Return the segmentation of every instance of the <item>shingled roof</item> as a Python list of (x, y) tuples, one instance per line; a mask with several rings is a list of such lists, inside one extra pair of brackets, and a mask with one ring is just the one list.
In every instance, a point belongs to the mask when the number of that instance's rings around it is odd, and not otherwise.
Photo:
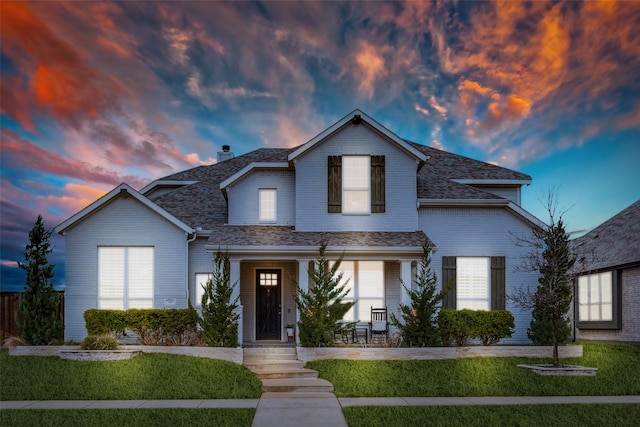
[(591, 271), (618, 267), (640, 263), (640, 199), (633, 204), (591, 231), (583, 236), (572, 240), (571, 245), (577, 256), (577, 263), (582, 271)]
[[(157, 197), (154, 202), (180, 220), (195, 228), (200, 227), (205, 230), (212, 230), (217, 226), (227, 223), (227, 204), (219, 184), (253, 162), (287, 162), (288, 155), (300, 147), (292, 148), (262, 148), (215, 164), (197, 167), (161, 178), (161, 181), (177, 181), (194, 182)], [(412, 142), (406, 140), (411, 146), (430, 157), (429, 161), (422, 167), (418, 174), (417, 199), (462, 200), (501, 200), (501, 197), (463, 183), (456, 182), (456, 180), (475, 180), (512, 181), (516, 183), (530, 181), (531, 177), (525, 174)]]
[(242, 246), (259, 247), (263, 246), (276, 247), (307, 247), (315, 249), (324, 241), (330, 246), (344, 247), (367, 247), (371, 248), (408, 247), (420, 248), (426, 241), (433, 245), (422, 231), (408, 232), (303, 232), (297, 231), (291, 226), (268, 226), (254, 225), (248, 226), (220, 225), (215, 227), (212, 234), (207, 243), (209, 245), (222, 247), (233, 246)]

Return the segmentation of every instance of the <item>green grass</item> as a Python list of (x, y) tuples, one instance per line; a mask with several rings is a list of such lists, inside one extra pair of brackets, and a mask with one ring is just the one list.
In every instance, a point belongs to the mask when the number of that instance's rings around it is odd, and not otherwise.
[(320, 360), (308, 363), (307, 367), (319, 371), (321, 377), (333, 383), (337, 397), (438, 397), (464, 396), (583, 395), (640, 395), (640, 345), (585, 343), (583, 358), (563, 359), (565, 364), (574, 364), (599, 368), (595, 377), (543, 377), (515, 365), (524, 363), (528, 364), (551, 363), (546, 359), (524, 358), (475, 358), (451, 360), (389, 361)]
[(0, 425), (7, 426), (64, 426), (68, 427), (79, 426), (99, 426), (104, 427), (139, 426), (143, 427), (152, 426), (202, 426), (206, 425), (217, 426), (250, 426), (255, 413), (255, 409), (98, 409), (91, 409), (87, 410), (0, 410)]
[(227, 361), (159, 353), (142, 355), (134, 359), (122, 361), (78, 361), (64, 360), (57, 357), (9, 356), (7, 350), (1, 350), (0, 355), (0, 400), (79, 400), (196, 399), (226, 399), (259, 398), (261, 394), (261, 382), (255, 375), (243, 367)]
[(473, 406), (368, 407), (343, 407), (343, 411), (349, 427), (437, 426), (529, 426), (533, 427), (552, 426), (635, 426), (640, 418), (640, 404), (555, 404), (551, 405)]

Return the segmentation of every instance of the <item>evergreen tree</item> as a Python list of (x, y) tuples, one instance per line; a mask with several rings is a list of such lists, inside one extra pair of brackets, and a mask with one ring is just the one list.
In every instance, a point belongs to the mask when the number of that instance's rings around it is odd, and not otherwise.
[(402, 283), (410, 298), (411, 305), (399, 304), (401, 320), (392, 313), (391, 318), (392, 324), (402, 333), (403, 346), (415, 347), (434, 346), (439, 344), (440, 338), (436, 320), (441, 301), (449, 290), (447, 289), (437, 293), (437, 274), (430, 268), (432, 247), (428, 242), (423, 245), (423, 252), (417, 274), (415, 275), (416, 289), (414, 290)]
[(26, 279), (25, 288), (19, 299), (19, 310), (22, 318), (16, 315), (16, 321), (21, 338), (32, 345), (46, 345), (62, 339), (64, 330), (63, 322), (57, 320), (58, 305), (60, 300), (59, 294), (54, 290), (52, 282), (54, 275), (53, 270), (55, 265), (49, 264), (47, 257), (52, 251), (49, 240), (52, 232), (45, 229), (42, 217), (39, 215), (32, 229), (29, 233), (29, 243), (25, 248), (25, 263), (18, 262), (19, 267), (26, 271)]
[(515, 289), (513, 294), (506, 296), (525, 309), (532, 309), (532, 318), (527, 334), (535, 345), (553, 345), (553, 366), (559, 366), (558, 346), (566, 343), (571, 338), (571, 327), (570, 320), (567, 315), (570, 309), (573, 293), (571, 271), (576, 259), (569, 246), (569, 235), (565, 230), (562, 215), (556, 215), (556, 203), (555, 198), (550, 192), (547, 199), (546, 208), (549, 214), (549, 225), (541, 228), (536, 227), (532, 229), (533, 237), (520, 237), (517, 241), (518, 245), (533, 248), (524, 258), (522, 265), (517, 267), (518, 271), (535, 272), (539, 273), (538, 282), (535, 292), (524, 288)]
[(330, 267), (327, 258), (325, 257), (326, 243), (322, 242), (319, 250), (319, 254), (316, 258), (311, 276), (314, 283), (312, 289), (306, 291), (299, 288), (295, 297), (296, 305), (300, 315), (300, 320), (298, 324), (301, 345), (310, 347), (333, 346), (335, 342), (335, 331), (340, 330), (340, 322), (349, 309), (355, 305), (355, 301), (351, 302), (341, 302), (348, 293), (345, 289), (348, 281), (340, 285), (343, 274), (338, 272), (343, 258), (342, 256)]
[(201, 302), (202, 306), (201, 315), (199, 319), (199, 324), (202, 329), (202, 335), (207, 345), (213, 347), (233, 347), (238, 346), (238, 326), (239, 314), (234, 311), (238, 306), (239, 297), (231, 301), (233, 290), (237, 283), (230, 285), (229, 255), (218, 250), (214, 257), (214, 271), (212, 275), (203, 287), (204, 291)]
[(559, 366), (558, 353), (558, 345), (564, 344), (569, 340), (571, 333), (570, 319), (566, 316), (571, 306), (572, 296), (572, 286), (570, 273), (576, 258), (571, 254), (569, 246), (569, 236), (566, 232), (561, 216), (557, 223), (551, 214), (551, 224), (541, 235), (544, 249), (541, 256), (539, 284), (533, 298), (532, 320), (527, 333), (529, 338), (537, 345), (553, 345), (554, 366)]

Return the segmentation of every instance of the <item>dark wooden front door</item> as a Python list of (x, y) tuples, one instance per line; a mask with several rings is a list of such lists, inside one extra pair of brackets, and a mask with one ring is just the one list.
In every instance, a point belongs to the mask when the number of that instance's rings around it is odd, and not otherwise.
[(278, 269), (258, 269), (256, 272), (256, 340), (281, 340), (281, 271)]

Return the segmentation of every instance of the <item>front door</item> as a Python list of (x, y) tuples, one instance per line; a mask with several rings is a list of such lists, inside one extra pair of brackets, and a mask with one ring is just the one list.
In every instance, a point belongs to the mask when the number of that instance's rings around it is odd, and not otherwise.
[(256, 340), (281, 340), (281, 270), (277, 269), (258, 269), (256, 272)]

